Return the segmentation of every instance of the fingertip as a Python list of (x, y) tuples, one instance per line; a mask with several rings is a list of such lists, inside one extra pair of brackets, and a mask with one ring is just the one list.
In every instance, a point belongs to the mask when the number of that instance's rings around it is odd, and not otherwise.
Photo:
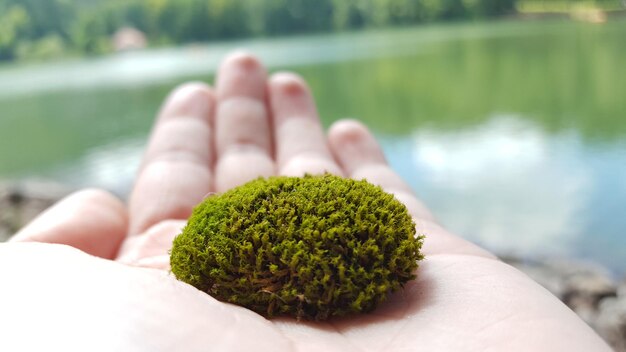
[(213, 89), (208, 85), (202, 82), (196, 81), (191, 81), (178, 86), (170, 93), (161, 110), (160, 118), (185, 117), (207, 117), (211, 112), (215, 104), (215, 95)]
[(269, 81), (270, 88), (273, 92), (289, 96), (297, 96), (307, 94), (309, 93), (309, 89), (304, 79), (300, 76), (292, 72), (285, 72), (278, 72), (272, 75)]
[(233, 52), (227, 55), (221, 63), (220, 70), (228, 68), (236, 68), (246, 70), (253, 70), (257, 69), (262, 68), (261, 62), (259, 60), (255, 55), (243, 49), (238, 49)]
[(352, 119), (345, 119), (335, 122), (330, 128), (328, 134), (328, 139), (331, 150), (336, 158), (347, 174), (352, 174), (358, 169), (369, 164), (378, 164), (387, 165), (386, 160), (381, 148), (375, 138), (364, 124), (359, 121)]
[(319, 119), (317, 114), (317, 110), (312, 93), (304, 79), (295, 73), (289, 72), (279, 72), (272, 75), (269, 79), (268, 84), (269, 98), (271, 109), (273, 114), (274, 128), (279, 129), (284, 122), (301, 118), (307, 119), (319, 125)]
[(265, 101), (266, 93), (266, 85), (267, 73), (265, 68), (256, 56), (248, 52), (239, 50), (225, 57), (221, 64), (216, 77), (216, 94), (220, 104), (230, 98), (242, 97)]
[(187, 101), (192, 100), (213, 99), (213, 91), (212, 87), (205, 83), (200, 81), (190, 81), (179, 85), (173, 89), (169, 97), (169, 100), (174, 101), (180, 101), (178, 100)]
[(329, 144), (339, 147), (344, 144), (357, 144), (368, 138), (373, 138), (367, 127), (359, 121), (355, 119), (342, 119), (333, 123), (330, 127), (328, 132)]

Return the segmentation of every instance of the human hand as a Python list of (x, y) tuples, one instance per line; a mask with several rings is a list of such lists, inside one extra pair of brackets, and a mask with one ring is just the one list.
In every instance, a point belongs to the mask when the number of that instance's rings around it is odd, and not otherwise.
[[(156, 123), (127, 208), (114, 197), (98, 189), (79, 192), (66, 198), (21, 231), (9, 244), (0, 245), (0, 278), (2, 285), (0, 308), (0, 350), (64, 347), (70, 350), (220, 350), (298, 351), (495, 350), (566, 350), (597, 351), (609, 349), (579, 318), (552, 295), (517, 270), (499, 261), (491, 254), (441, 228), (395, 172), (386, 163), (378, 143), (361, 123), (347, 120), (334, 123), (326, 137), (318, 119), (314, 102), (304, 81), (291, 73), (279, 73), (267, 79), (265, 69), (252, 56), (241, 53), (228, 57), (219, 70), (215, 91), (201, 83), (188, 84), (176, 90), (166, 101)], [(259, 176), (327, 172), (377, 183), (405, 204), (415, 219), (419, 232), (426, 235), (423, 252), (426, 256), (417, 273), (417, 277), (372, 313), (321, 322), (298, 322), (289, 318), (266, 319), (246, 309), (218, 301), (188, 285), (176, 280), (168, 271), (168, 249), (195, 205), (212, 192), (221, 192)]]

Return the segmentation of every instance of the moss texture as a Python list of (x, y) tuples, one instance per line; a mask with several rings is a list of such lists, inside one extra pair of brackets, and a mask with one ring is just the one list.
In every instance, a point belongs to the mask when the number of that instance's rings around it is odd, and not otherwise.
[(268, 317), (286, 315), (307, 319), (322, 320), (351, 313), (371, 311), (392, 292), (398, 290), (408, 281), (415, 278), (414, 272), (423, 256), (420, 252), (423, 236), (416, 236), (415, 226), (404, 205), (378, 187), (363, 181), (357, 181), (329, 175), (297, 177), (275, 177), (255, 180), (218, 196), (210, 197), (197, 206), (182, 233), (175, 238), (171, 255), (171, 269), (177, 278), (192, 285), (218, 299), (246, 307)]

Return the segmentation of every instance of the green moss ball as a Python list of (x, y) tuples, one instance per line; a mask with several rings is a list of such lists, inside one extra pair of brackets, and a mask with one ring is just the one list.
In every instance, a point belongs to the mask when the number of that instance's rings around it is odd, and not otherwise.
[(341, 178), (327, 174), (322, 176), (288, 177), (276, 177), (255, 180), (220, 195), (208, 198), (196, 207), (185, 228), (175, 239), (171, 253), (171, 269), (177, 278), (192, 285), (218, 299), (246, 307), (265, 316), (289, 315), (298, 318), (321, 320), (350, 313), (371, 311), (392, 292), (399, 289), (408, 281), (415, 278), (414, 272), (423, 257), (420, 252), (423, 236), (416, 236), (415, 226), (405, 206), (380, 188), (367, 182)]

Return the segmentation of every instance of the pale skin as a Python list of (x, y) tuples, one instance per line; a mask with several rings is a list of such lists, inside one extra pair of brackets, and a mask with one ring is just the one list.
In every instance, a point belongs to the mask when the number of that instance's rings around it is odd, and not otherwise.
[[(312, 96), (305, 82), (293, 73), (278, 73), (269, 77), (261, 63), (248, 53), (238, 52), (227, 57), (220, 67), (214, 88), (198, 82), (181, 86), (167, 98), (156, 121), (128, 205), (102, 190), (84, 190), (66, 197), (18, 233), (9, 243), (0, 245), (0, 350), (45, 350), (210, 351), (610, 351), (609, 347), (565, 305), (522, 273), (498, 260), (494, 255), (443, 229), (411, 190), (387, 164), (379, 145), (365, 126), (353, 120), (338, 121), (325, 134), (320, 124)], [(426, 256), (417, 272), (418, 277), (372, 313), (317, 323), (282, 318), (269, 320), (244, 308), (223, 303), (174, 278), (169, 269), (167, 253), (194, 205), (210, 194), (221, 192), (259, 176), (313, 174), (327, 172), (377, 183), (402, 201), (414, 217), (418, 232), (426, 235), (423, 251)]]

